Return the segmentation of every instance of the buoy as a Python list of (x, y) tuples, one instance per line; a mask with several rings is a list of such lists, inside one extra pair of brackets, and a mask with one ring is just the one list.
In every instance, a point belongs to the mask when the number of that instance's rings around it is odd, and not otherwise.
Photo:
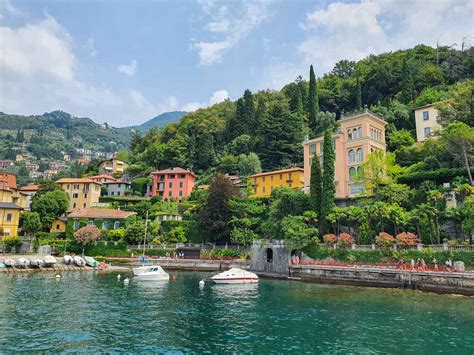
[(199, 286), (202, 287), (206, 286), (205, 285), (205, 281), (203, 280), (202, 280), (199, 282)]
[(120, 280), (121, 279), (121, 275), (119, 273), (117, 276), (117, 280)]
[(61, 277), (62, 276), (58, 274), (56, 275), (55, 276), (56, 279), (60, 279)]
[(124, 279), (124, 284), (127, 285), (129, 284), (129, 279), (127, 278)]

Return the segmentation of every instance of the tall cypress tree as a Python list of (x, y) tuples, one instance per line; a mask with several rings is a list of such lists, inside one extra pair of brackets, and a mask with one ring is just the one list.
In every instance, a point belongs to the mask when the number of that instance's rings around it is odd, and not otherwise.
[(360, 76), (358, 72), (357, 71), (356, 82), (357, 86), (356, 101), (356, 109), (359, 110), (362, 108), (362, 97), (360, 80)]
[(406, 104), (413, 100), (415, 95), (415, 87), (411, 69), (408, 62), (406, 58), (404, 60), (403, 58), (402, 71), (401, 96), (400, 97), (401, 101)]
[(316, 78), (314, 72), (313, 66), (311, 64), (310, 68), (309, 89), (309, 125), (311, 130), (314, 131), (314, 129), (317, 125), (317, 114), (319, 111), (319, 101), (317, 89), (317, 85)]
[(324, 159), (323, 164), (322, 190), (321, 213), (320, 221), (323, 231), (327, 231), (327, 223), (326, 218), (335, 206), (334, 197), (335, 199), (335, 185), (334, 181), (335, 177), (335, 155), (333, 139), (332, 135), (333, 127), (331, 127), (326, 130), (324, 135), (323, 154)]
[(321, 221), (321, 213), (322, 191), (322, 173), (321, 168), (318, 157), (315, 154), (311, 165), (310, 188), (310, 200), (311, 206), (317, 213), (317, 218)]
[(250, 90), (246, 89), (243, 96), (243, 102), (244, 108), (243, 115), (242, 119), (246, 126), (247, 131), (245, 133), (252, 135), (254, 134), (255, 114), (255, 108), (254, 103), (253, 96)]

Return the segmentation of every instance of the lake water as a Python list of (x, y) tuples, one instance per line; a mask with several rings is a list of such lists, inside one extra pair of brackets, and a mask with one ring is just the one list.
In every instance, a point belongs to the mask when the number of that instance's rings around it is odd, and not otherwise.
[(128, 287), (117, 281), (116, 274), (103, 274), (68, 272), (57, 282), (53, 273), (38, 273), (0, 276), (0, 352), (28, 351), (69, 352), (82, 351), (196, 353), (320, 353), (439, 353), (474, 354), (474, 298), (385, 289), (347, 287), (262, 279), (258, 285), (207, 285), (201, 290), (197, 282), (210, 274), (187, 272), (173, 272), (168, 283), (140, 282), (132, 278)]

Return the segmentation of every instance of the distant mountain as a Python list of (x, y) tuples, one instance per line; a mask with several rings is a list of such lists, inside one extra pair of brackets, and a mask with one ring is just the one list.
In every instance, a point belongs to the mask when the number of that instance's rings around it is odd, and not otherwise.
[(136, 129), (140, 131), (145, 131), (155, 127), (163, 127), (170, 123), (178, 123), (181, 117), (188, 113), (184, 111), (173, 111), (171, 112), (166, 112), (159, 115), (140, 125), (135, 127), (130, 127)]

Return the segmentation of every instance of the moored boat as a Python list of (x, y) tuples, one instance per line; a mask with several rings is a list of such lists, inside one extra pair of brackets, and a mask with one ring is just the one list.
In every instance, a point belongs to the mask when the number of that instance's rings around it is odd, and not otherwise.
[(43, 264), (46, 266), (52, 266), (57, 263), (57, 259), (54, 256), (50, 255), (46, 255), (43, 260)]
[(86, 264), (85, 260), (82, 257), (78, 256), (74, 256), (74, 262), (77, 266), (84, 267)]
[(232, 284), (253, 283), (257, 283), (259, 279), (256, 274), (242, 269), (236, 268), (231, 268), (231, 269), (213, 276), (212, 275), (211, 280), (218, 284)]
[(147, 265), (149, 266), (144, 266), (136, 267), (132, 268), (134, 276), (136, 276), (142, 273), (147, 270), (154, 265)]
[(30, 262), (30, 267), (35, 267), (39, 268), (43, 264), (43, 260), (38, 258), (34, 258), (36, 259), (31, 259)]
[(20, 257), (17, 261), (17, 266), (20, 267), (26, 268), (29, 264), (29, 260), (23, 257)]
[(161, 266), (157, 265), (153, 266), (147, 267), (147, 269), (135, 276), (140, 280), (155, 281), (165, 281), (169, 280), (169, 274), (164, 271)]
[(64, 255), (63, 260), (64, 264), (68, 265), (72, 263), (73, 263), (73, 257), (69, 255)]
[(86, 265), (93, 267), (95, 267), (99, 264), (98, 263), (93, 257), (85, 256), (84, 258)]
[(15, 267), (16, 265), (16, 261), (13, 259), (6, 259), (4, 262), (4, 264), (8, 267)]

